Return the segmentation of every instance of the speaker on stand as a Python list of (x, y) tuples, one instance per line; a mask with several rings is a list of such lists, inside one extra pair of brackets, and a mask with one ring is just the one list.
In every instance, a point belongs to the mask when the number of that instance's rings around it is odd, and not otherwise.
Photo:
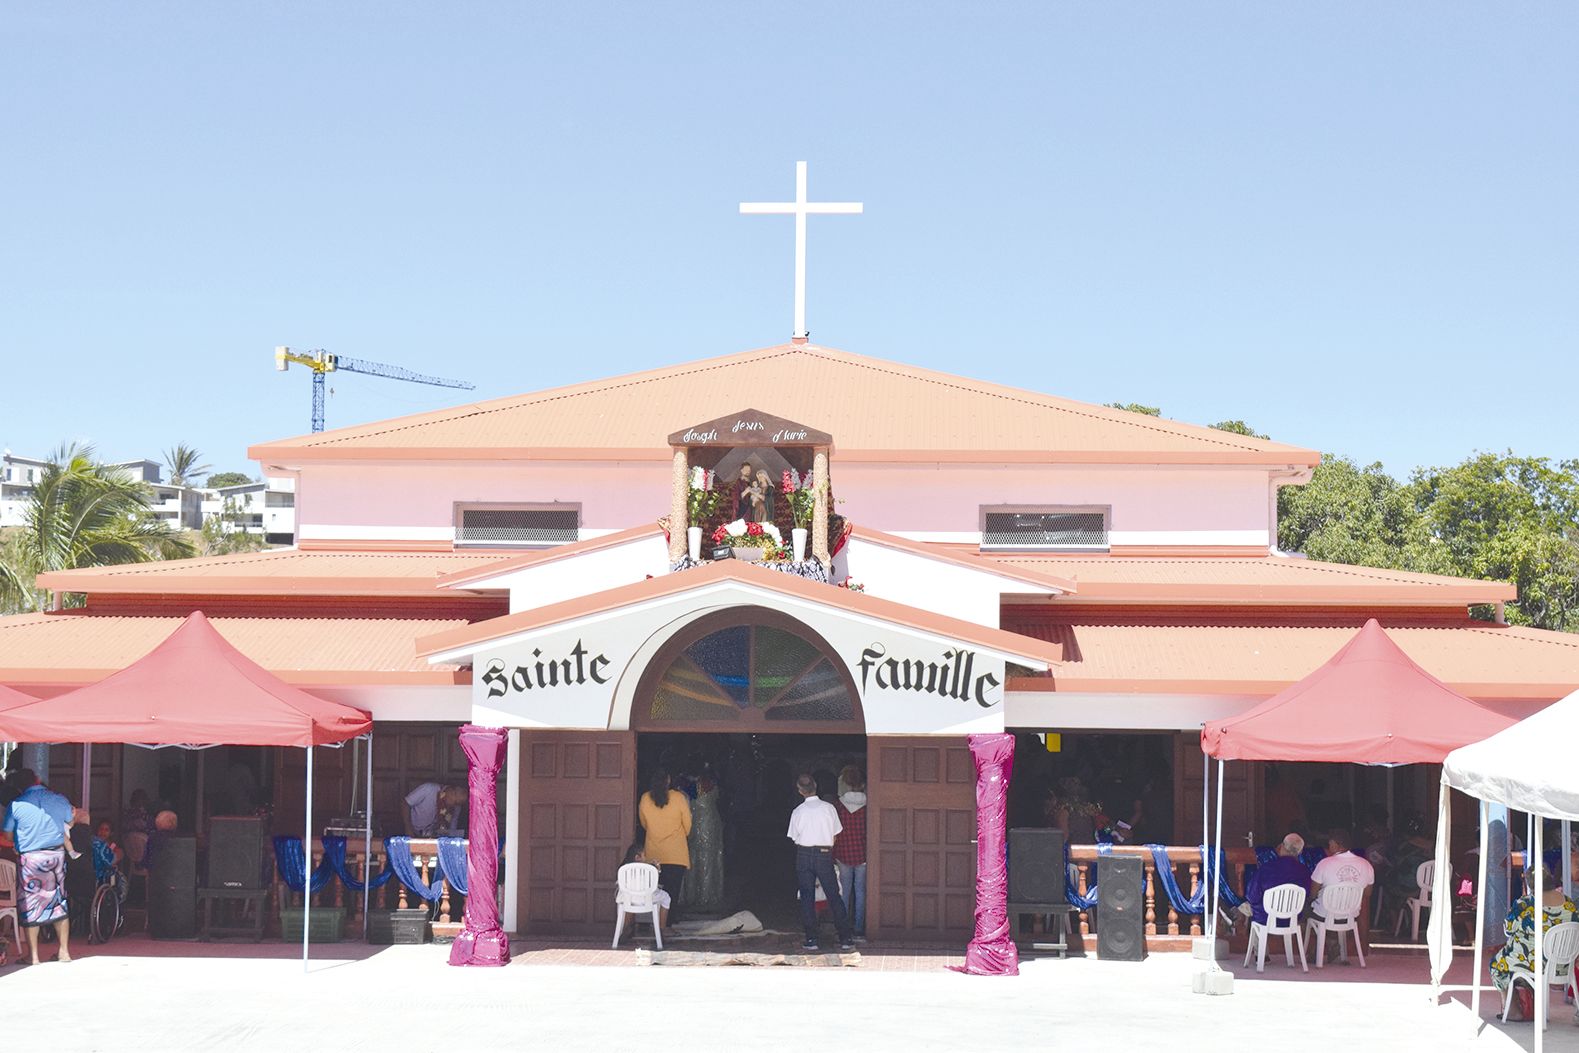
[(1143, 880), (1143, 863), (1141, 859), (1112, 856), (1098, 860), (1097, 944), (1098, 956), (1100, 960), (1141, 961), (1146, 957)]
[(1015, 828), (1008, 832), (1008, 910), (1011, 926), (1017, 930), (1021, 916), (1028, 914), (1057, 918), (1057, 942), (1032, 942), (1027, 949), (1037, 951), (1057, 951), (1061, 958), (1067, 953), (1069, 922), (1073, 909), (1066, 897), (1065, 836), (1061, 830), (1045, 828)]

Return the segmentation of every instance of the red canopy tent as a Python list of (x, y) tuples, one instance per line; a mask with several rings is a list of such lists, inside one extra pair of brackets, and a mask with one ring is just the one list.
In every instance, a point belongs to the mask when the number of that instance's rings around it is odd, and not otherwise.
[(1487, 738), (1516, 722), (1465, 697), (1422, 669), (1398, 647), (1373, 618), (1322, 667), (1242, 715), (1205, 724), (1202, 734), (1203, 752), (1220, 760), (1270, 760), (1385, 764), (1440, 763), (1452, 749)]
[[(1218, 760), (1216, 844), (1221, 844), (1223, 763), (1228, 760), (1304, 761), (1379, 764), (1440, 763), (1453, 749), (1491, 737), (1516, 721), (1486, 708), (1448, 687), (1410, 659), (1372, 618), (1335, 655), (1315, 671), (1242, 715), (1204, 724), (1201, 737), (1203, 753)], [(1209, 938), (1215, 940), (1218, 882), (1210, 883), (1214, 900), (1209, 917)], [(1210, 770), (1207, 764), (1203, 773), (1203, 827), (1209, 813), (1206, 807)]]
[[(372, 720), (363, 710), (322, 699), (289, 684), (250, 660), (220, 635), (201, 612), (195, 612), (164, 641), (138, 661), (94, 684), (48, 699), (32, 699), (10, 704), (0, 695), (0, 739), (28, 742), (126, 743), (153, 746), (269, 745), (306, 748), (306, 808), (304, 845), (309, 875), (311, 870), (313, 745), (337, 745), (371, 732)], [(310, 891), (304, 895), (303, 961), (306, 957)]]

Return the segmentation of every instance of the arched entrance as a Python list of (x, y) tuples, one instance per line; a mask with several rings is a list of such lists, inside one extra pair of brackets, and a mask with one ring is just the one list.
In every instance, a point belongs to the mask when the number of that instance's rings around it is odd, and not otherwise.
[(656, 654), (641, 678), (630, 724), (637, 732), (864, 734), (865, 726), (858, 693), (846, 667), (823, 638), (800, 621), (764, 607), (738, 607), (704, 616), (681, 631)]

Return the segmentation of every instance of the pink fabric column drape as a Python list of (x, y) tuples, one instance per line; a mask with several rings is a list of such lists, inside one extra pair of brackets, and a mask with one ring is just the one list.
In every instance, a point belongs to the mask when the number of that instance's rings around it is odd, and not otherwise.
[(506, 729), (465, 725), (459, 731), (459, 742), (469, 761), (468, 891), (463, 928), (452, 944), (449, 961), (450, 965), (501, 966), (509, 963), (509, 937), (502, 931), (496, 893), (498, 874), (498, 811), (496, 795), (497, 776), (506, 754), (508, 733)]
[(966, 950), (964, 972), (979, 975), (1018, 975), (1018, 956), (1007, 912), (1007, 871), (1006, 848), (1008, 792), (1013, 766), (1014, 738), (1010, 733), (970, 735), (968, 740), (976, 767), (977, 851), (975, 933)]

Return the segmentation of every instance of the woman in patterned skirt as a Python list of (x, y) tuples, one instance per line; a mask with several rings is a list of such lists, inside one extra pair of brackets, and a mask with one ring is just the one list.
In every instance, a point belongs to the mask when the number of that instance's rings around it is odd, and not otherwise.
[[(1514, 902), (1503, 927), (1508, 942), (1491, 958), (1490, 969), (1493, 982), (1505, 1000), (1511, 997), (1512, 966), (1516, 965), (1526, 970), (1532, 970), (1534, 963), (1535, 911), (1532, 894), (1526, 894)], [(1566, 896), (1560, 882), (1549, 866), (1543, 869), (1542, 933), (1557, 924), (1576, 920), (1575, 903)], [(1524, 1019), (1523, 1007), (1517, 1001), (1509, 1013), (1509, 1019)], [(1538, 983), (1538, 988), (1544, 992), (1545, 983)]]

